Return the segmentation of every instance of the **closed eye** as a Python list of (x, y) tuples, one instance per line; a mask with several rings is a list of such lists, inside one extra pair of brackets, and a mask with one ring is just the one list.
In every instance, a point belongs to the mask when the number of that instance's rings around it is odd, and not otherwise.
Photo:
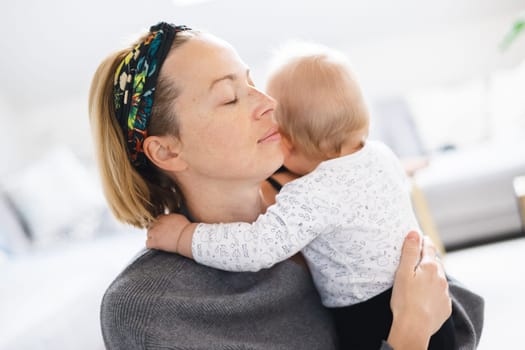
[(225, 105), (231, 105), (235, 104), (238, 100), (239, 99), (235, 98), (234, 99), (225, 103)]

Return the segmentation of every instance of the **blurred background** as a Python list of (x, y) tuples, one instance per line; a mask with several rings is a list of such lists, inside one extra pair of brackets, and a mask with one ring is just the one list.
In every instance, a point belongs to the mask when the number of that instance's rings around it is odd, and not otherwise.
[(525, 304), (519, 296), (525, 293), (523, 218), (521, 203), (525, 203), (525, 59), (525, 2), (521, 0), (445, 0), (434, 2), (409, 0), (325, 1), (158, 0), (153, 2), (133, 0), (75, 2), (62, 0), (24, 0), (2, 4), (0, 72), (0, 122), (4, 131), (0, 143), (3, 158), (0, 164), (0, 349), (103, 349), (97, 316), (102, 293), (121, 268), (143, 247), (144, 232), (117, 224), (108, 211), (100, 189), (94, 160), (87, 110), (87, 98), (91, 78), (101, 60), (114, 50), (128, 45), (140, 33), (162, 20), (208, 31), (230, 42), (251, 68), (255, 83), (263, 88), (272, 52), (289, 40), (307, 40), (335, 48), (347, 53), (359, 78), (372, 113), (372, 138), (382, 139), (399, 155), (414, 183), (414, 200), (422, 226), (445, 250), (448, 271), (487, 299), (487, 319), (480, 349), (510, 348), (519, 344)]

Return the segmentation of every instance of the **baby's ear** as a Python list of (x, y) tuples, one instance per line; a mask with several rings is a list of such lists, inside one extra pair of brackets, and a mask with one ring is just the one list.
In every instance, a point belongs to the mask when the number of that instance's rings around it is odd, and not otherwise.
[(174, 171), (176, 172), (185, 170), (188, 166), (181, 156), (182, 148), (182, 144), (176, 137), (170, 136), (148, 136), (144, 141), (143, 148), (146, 155), (151, 162), (161, 169), (168, 171)]

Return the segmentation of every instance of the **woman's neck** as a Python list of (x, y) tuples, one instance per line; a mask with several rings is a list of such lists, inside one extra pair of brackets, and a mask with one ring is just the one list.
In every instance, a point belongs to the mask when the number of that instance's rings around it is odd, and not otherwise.
[(259, 214), (265, 210), (265, 206), (260, 195), (260, 184), (256, 183), (241, 186), (237, 181), (232, 184), (224, 183), (192, 184), (191, 187), (181, 184), (182, 190), (185, 195), (185, 201), (190, 214), (196, 222), (214, 223), (237, 222), (235, 221), (247, 222), (251, 222), (255, 221)]

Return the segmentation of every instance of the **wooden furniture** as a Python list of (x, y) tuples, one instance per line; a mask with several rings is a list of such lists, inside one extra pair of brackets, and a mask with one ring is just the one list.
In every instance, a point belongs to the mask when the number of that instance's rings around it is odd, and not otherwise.
[(520, 209), (520, 215), (522, 222), (522, 228), (524, 232), (525, 230), (525, 176), (519, 176), (514, 178), (513, 184), (515, 193), (518, 201), (519, 211)]
[(426, 234), (432, 241), (436, 247), (439, 253), (443, 256), (446, 252), (437, 228), (428, 206), (427, 201), (423, 192), (412, 178), (412, 191), (411, 193), (414, 210), (419, 222), (419, 224), (424, 234)]

